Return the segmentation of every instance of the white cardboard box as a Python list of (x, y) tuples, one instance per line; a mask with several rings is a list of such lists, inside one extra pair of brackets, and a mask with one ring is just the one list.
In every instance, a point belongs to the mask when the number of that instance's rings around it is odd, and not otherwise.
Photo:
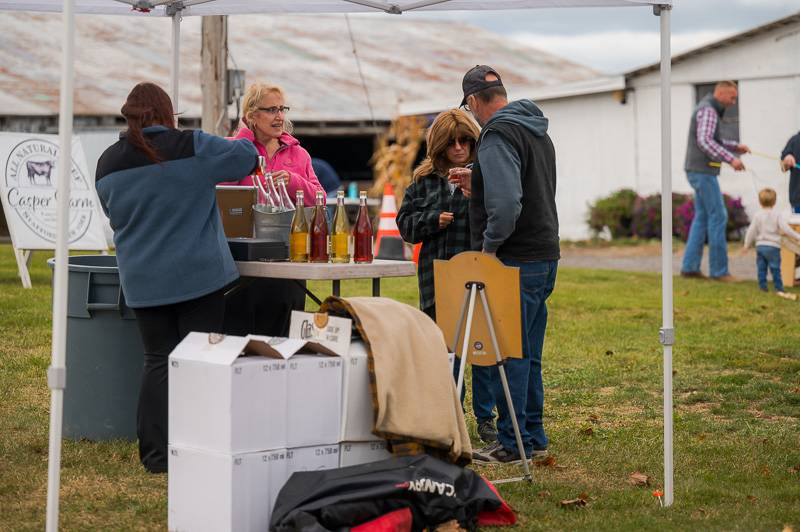
[[(267, 531), (275, 497), (286, 476), (286, 450), (236, 454), (217, 453), (175, 446), (169, 446), (168, 503), (168, 530), (173, 531), (208, 532), (243, 531)], [(269, 459), (273, 455), (283, 455), (282, 459)]]
[(386, 450), (386, 442), (382, 440), (380, 441), (356, 442), (343, 442), (340, 444), (339, 457), (339, 467), (345, 467), (380, 461), (391, 457), (391, 453)]
[(287, 384), (287, 447), (301, 447), (314, 445), (333, 444), (339, 441), (341, 410), (342, 378), (342, 359), (338, 357), (331, 357), (312, 355), (295, 355), (288, 361)]
[(342, 422), (338, 441), (343, 442), (381, 440), (371, 432), (374, 426), (374, 411), (369, 380), (367, 353), (366, 347), (362, 341), (358, 340), (352, 342), (348, 353), (343, 359), (344, 365), (342, 395)]
[(209, 345), (206, 334), (191, 333), (170, 355), (169, 380), (169, 444), (227, 453), (254, 452), (286, 446), (286, 406), (287, 364), (285, 360), (257, 356), (239, 357), (247, 342), (247, 338), (227, 336), (220, 344)]
[[(287, 447), (288, 436), (287, 432), (288, 398), (300, 399), (302, 395), (288, 393), (290, 359), (298, 350), (310, 348), (328, 354), (333, 353), (321, 345), (310, 346), (304, 340), (265, 337), (252, 335), (245, 337), (213, 335), (192, 332), (175, 349), (170, 356), (169, 377), (169, 444), (227, 453), (251, 452)], [(331, 392), (323, 386), (317, 401), (336, 404), (338, 409), (340, 380), (334, 374), (328, 388), (337, 387), (337, 392)], [(303, 367), (321, 364), (326, 366), (341, 365), (339, 357), (303, 355)], [(293, 415), (306, 416), (311, 410), (297, 406)], [(332, 443), (335, 439), (331, 441), (313, 441), (308, 443)], [(303, 426), (306, 420), (294, 420)], [(316, 418), (311, 416), (310, 422), (316, 422)], [(338, 417), (329, 423), (338, 423)]]
[(286, 481), (294, 472), (334, 469), (339, 467), (339, 444), (332, 445), (310, 446), (287, 449), (287, 462)]

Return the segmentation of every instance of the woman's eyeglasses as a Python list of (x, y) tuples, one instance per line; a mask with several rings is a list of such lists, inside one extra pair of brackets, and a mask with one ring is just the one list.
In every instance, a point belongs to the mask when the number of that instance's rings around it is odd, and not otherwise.
[(277, 115), (279, 112), (285, 114), (290, 111), (290, 107), (286, 106), (273, 106), (269, 107), (258, 107), (257, 109), (271, 115)]
[(473, 142), (473, 139), (470, 137), (460, 137), (456, 138), (451, 138), (449, 141), (447, 146), (450, 147), (455, 146), (456, 143), (460, 144), (458, 145), (464, 146), (469, 144)]

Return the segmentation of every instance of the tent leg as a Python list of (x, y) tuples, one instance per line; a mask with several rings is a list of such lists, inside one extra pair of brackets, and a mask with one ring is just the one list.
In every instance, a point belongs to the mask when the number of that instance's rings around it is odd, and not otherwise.
[(68, 279), (68, 229), (70, 190), (70, 179), (72, 164), (73, 93), (74, 77), (74, 0), (64, 0), (62, 20), (62, 54), (59, 121), (59, 133), (57, 226), (53, 291), (53, 304), (51, 366), (48, 370), (48, 384), (51, 391), (46, 528), (47, 532), (54, 532), (58, 529), (63, 402), (63, 391), (65, 387), (66, 326)]
[[(179, 113), (179, 88), (180, 66), (180, 37), (181, 9), (170, 6), (168, 13), (172, 19), (172, 45), (171, 49), (172, 55), (171, 71), (170, 72), (171, 78), (170, 91), (174, 113)], [(176, 127), (178, 120), (176, 116)]]
[(664, 506), (672, 506), (674, 498), (673, 472), (673, 420), (672, 347), (674, 343), (673, 312), (672, 230), (672, 214), (671, 117), (671, 28), (670, 24), (671, 6), (656, 6), (655, 12), (660, 18), (661, 56), (661, 164), (662, 198), (661, 208), (662, 216), (662, 327), (660, 331), (660, 341), (663, 346), (663, 369), (664, 453)]

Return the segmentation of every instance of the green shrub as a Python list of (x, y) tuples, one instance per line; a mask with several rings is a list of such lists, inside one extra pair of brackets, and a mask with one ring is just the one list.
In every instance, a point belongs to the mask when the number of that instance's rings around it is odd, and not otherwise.
[(587, 222), (592, 231), (597, 235), (607, 226), (613, 238), (625, 238), (633, 235), (631, 224), (633, 217), (634, 204), (639, 197), (633, 189), (621, 189), (606, 197), (598, 199), (594, 204), (589, 206), (589, 214)]

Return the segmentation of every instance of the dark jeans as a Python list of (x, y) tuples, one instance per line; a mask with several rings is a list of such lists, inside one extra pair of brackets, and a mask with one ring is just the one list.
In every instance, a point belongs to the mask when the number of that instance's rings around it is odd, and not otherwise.
[(226, 334), (242, 336), (249, 334), (255, 334), (284, 337), (288, 335), (292, 310), (305, 310), (305, 281), (300, 283), (286, 279), (257, 278), (253, 279), (240, 279), (237, 286), (227, 296), (223, 332)]
[[(523, 342), (523, 359), (508, 358), (505, 366), (510, 392), (526, 455), (530, 455), (533, 449), (539, 450), (548, 448), (548, 441), (543, 425), (543, 412), (544, 394), (542, 376), (542, 354), (547, 321), (547, 310), (546, 301), (554, 289), (557, 273), (558, 261), (547, 261), (525, 262), (506, 259), (501, 259), (505, 265), (520, 268), (521, 309)], [(501, 381), (498, 377), (494, 382), (494, 396), (498, 398), (498, 437), (503, 447), (513, 452), (518, 452), (516, 440)]]
[(137, 432), (141, 462), (148, 471), (155, 473), (167, 472), (168, 419), (168, 356), (189, 332), (221, 332), (225, 307), (224, 288), (202, 297), (171, 305), (134, 309), (144, 348), (144, 366), (139, 397), (137, 416)]
[[(472, 385), (473, 389), (472, 400), (473, 410), (478, 423), (494, 420), (494, 413), (495, 401), (493, 393), (493, 386), (494, 379), (499, 379), (496, 366), (480, 366), (472, 365)], [(457, 382), (460, 369), (460, 358), (456, 356), (454, 364), (453, 371), (454, 378)], [(435, 305), (421, 310), (435, 321)], [(461, 398), (462, 406), (465, 396), (465, 387), (462, 388)]]
[(775, 289), (778, 292), (783, 292), (784, 289), (781, 276), (781, 261), (780, 248), (762, 245), (756, 247), (757, 255), (757, 275), (759, 288), (764, 291), (768, 291), (767, 274), (767, 268), (771, 272)]

